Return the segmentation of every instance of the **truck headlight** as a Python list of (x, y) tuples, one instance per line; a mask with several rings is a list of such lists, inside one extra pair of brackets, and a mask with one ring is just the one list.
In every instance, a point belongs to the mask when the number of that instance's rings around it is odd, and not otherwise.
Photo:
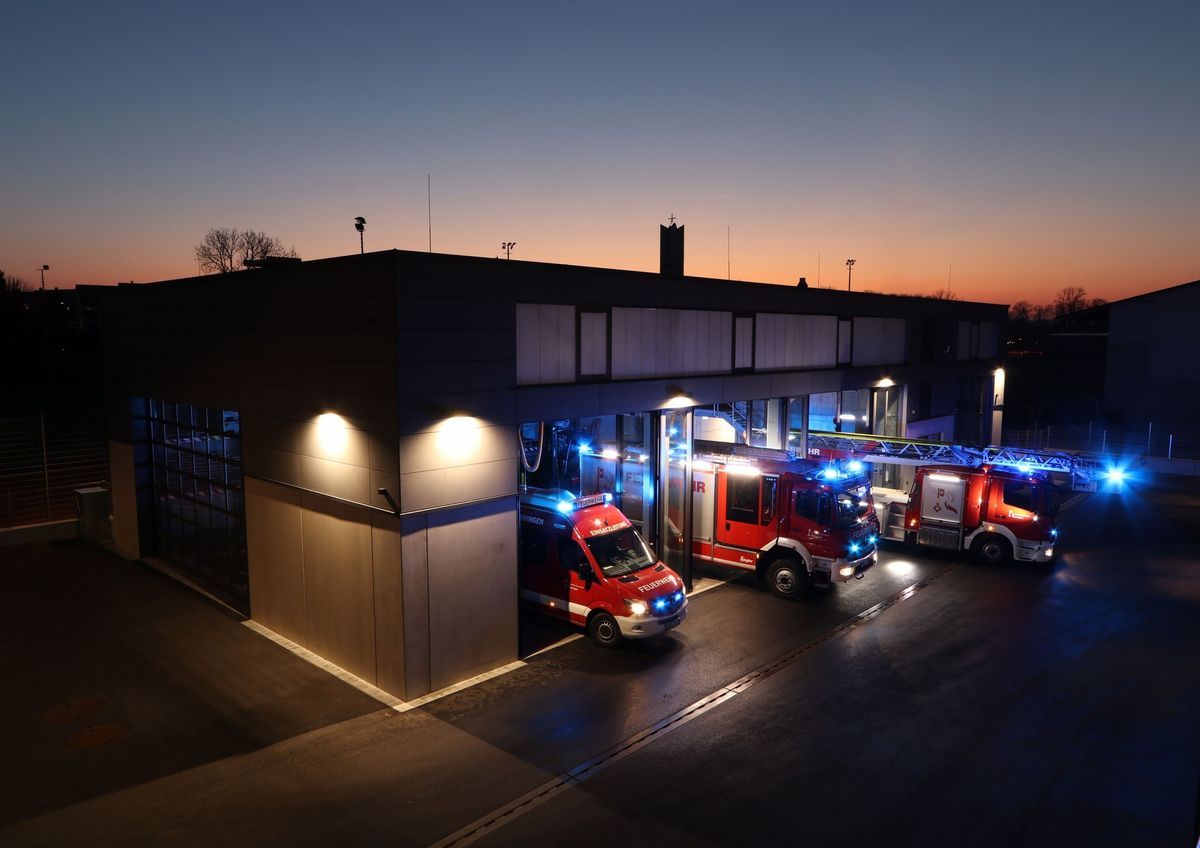
[(839, 575), (843, 577), (850, 577), (854, 575), (854, 568), (851, 566), (844, 566), (839, 569)]
[(648, 608), (645, 602), (638, 600), (640, 601), (626, 601), (629, 605), (630, 609), (633, 614), (638, 616), (646, 614)]

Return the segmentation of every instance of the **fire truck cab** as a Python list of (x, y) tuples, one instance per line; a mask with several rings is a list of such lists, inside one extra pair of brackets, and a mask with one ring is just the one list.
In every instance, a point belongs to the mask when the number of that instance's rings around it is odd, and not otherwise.
[(610, 503), (612, 495), (600, 494), (578, 498), (563, 490), (531, 490), (521, 495), (519, 568), (521, 600), (552, 615), (585, 628), (592, 640), (603, 647), (614, 647), (624, 638), (635, 639), (659, 636), (680, 624), (687, 616), (687, 601), (683, 582), (677, 574), (660, 561), (624, 515)]
[[(1058, 492), (1048, 479), (1032, 474), (1002, 469), (991, 466), (928, 465), (919, 467), (908, 496), (884, 507), (885, 536), (913, 544), (957, 551), (970, 551), (985, 562), (996, 563), (1011, 559), (1046, 563), (1052, 559), (1058, 534), (1055, 524), (1059, 502)], [(902, 519), (902, 527), (894, 527)]]
[[(755, 572), (767, 589), (785, 598), (796, 598), (810, 586), (825, 587), (859, 577), (876, 562), (879, 530), (868, 477), (833, 465), (820, 465), (792, 459), (781, 451), (756, 450), (753, 456), (707, 454), (693, 462), (693, 493), (694, 553), (696, 558)], [(768, 452), (782, 454), (778, 459), (767, 457)]]

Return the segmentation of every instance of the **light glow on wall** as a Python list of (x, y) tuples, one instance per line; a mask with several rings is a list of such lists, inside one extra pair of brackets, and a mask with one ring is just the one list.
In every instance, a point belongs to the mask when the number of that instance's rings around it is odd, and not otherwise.
[(319, 448), (327, 455), (340, 457), (345, 451), (349, 441), (349, 428), (346, 420), (336, 413), (324, 413), (317, 417), (317, 433)]
[(480, 445), (482, 438), (479, 419), (468, 416), (456, 415), (443, 420), (437, 427), (437, 448), (444, 458), (454, 460), (467, 459), (476, 453)]

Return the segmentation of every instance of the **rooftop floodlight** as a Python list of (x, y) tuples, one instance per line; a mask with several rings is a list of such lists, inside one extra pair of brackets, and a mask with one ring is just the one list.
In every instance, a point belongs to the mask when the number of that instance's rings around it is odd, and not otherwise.
[(354, 220), (355, 222), (355, 228), (360, 235), (360, 256), (364, 251), (364, 242), (363, 235), (365, 230), (366, 222), (365, 218), (361, 216), (357, 216)]
[(502, 250), (504, 250), (506, 254), (506, 259), (511, 259), (511, 253), (512, 249), (516, 246), (516, 242), (505, 241), (507, 242), (502, 242)]

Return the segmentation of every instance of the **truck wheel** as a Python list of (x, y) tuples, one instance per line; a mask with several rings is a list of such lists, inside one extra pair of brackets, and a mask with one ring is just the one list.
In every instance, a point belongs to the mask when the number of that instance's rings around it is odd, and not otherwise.
[(973, 546), (974, 553), (983, 562), (993, 565), (1007, 562), (1012, 556), (1011, 546), (1007, 540), (997, 535), (988, 535), (977, 539)]
[(790, 599), (795, 599), (804, 594), (807, 588), (808, 580), (807, 572), (803, 564), (787, 557), (777, 560), (769, 566), (766, 576), (768, 589), (773, 593), (783, 598)]
[(588, 624), (588, 633), (590, 637), (597, 645), (607, 648), (612, 648), (619, 644), (622, 638), (619, 627), (614, 617), (606, 612), (598, 612), (590, 620)]

